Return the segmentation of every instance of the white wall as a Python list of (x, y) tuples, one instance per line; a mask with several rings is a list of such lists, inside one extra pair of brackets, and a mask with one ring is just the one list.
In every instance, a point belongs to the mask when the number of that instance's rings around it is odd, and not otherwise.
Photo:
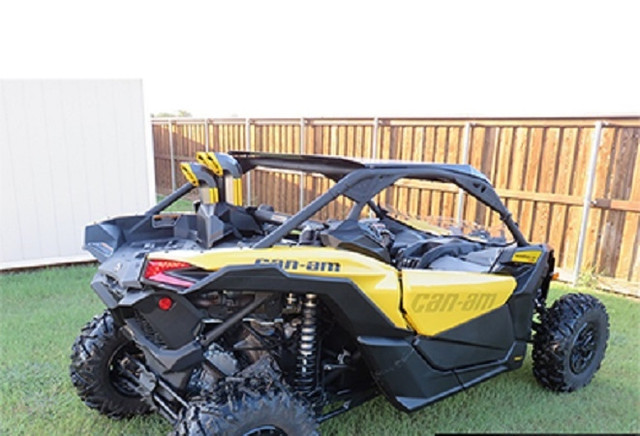
[(81, 248), (85, 224), (107, 217), (144, 211), (151, 205), (153, 188), (153, 168), (150, 159), (151, 145), (147, 135), (143, 104), (142, 81), (135, 80), (0, 80), (0, 269), (82, 260), (91, 258)]

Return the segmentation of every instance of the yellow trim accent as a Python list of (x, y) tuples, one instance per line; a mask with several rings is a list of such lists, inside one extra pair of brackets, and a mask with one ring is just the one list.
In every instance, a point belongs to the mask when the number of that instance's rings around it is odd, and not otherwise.
[(214, 152), (196, 152), (196, 158), (197, 162), (203, 165), (212, 171), (215, 175), (220, 177), (223, 176), (223, 169), (218, 160)]
[(237, 248), (219, 249), (203, 252), (189, 251), (154, 252), (149, 254), (149, 259), (159, 259), (183, 261), (206, 270), (215, 271), (223, 267), (234, 265), (277, 264), (289, 273), (304, 276), (335, 278), (346, 278), (352, 281), (396, 327), (406, 329), (407, 324), (400, 310), (401, 293), (397, 270), (387, 264), (357, 253), (325, 247), (285, 247), (280, 246), (266, 249), (245, 249)]
[(516, 282), (513, 277), (498, 275), (453, 271), (415, 270), (402, 270), (401, 274), (403, 286), (403, 299), (402, 303), (406, 318), (409, 323), (418, 333), (429, 336), (433, 336), (469, 321), (502, 306), (510, 296), (516, 287)]
[(524, 250), (522, 251), (518, 251), (511, 257), (511, 262), (536, 264), (541, 254), (541, 251), (533, 250)]
[(218, 188), (209, 188), (208, 192), (209, 194), (209, 200), (210, 204), (217, 203), (219, 200)]
[(515, 356), (514, 359), (514, 361), (519, 361), (523, 360), (524, 356)]
[(190, 183), (194, 186), (199, 186), (199, 182), (192, 169), (189, 163), (184, 162), (179, 165), (183, 174), (189, 183)]
[(243, 187), (242, 180), (241, 178), (237, 178), (233, 180), (234, 192), (234, 204), (238, 206), (242, 206), (243, 204), (243, 193), (242, 191)]

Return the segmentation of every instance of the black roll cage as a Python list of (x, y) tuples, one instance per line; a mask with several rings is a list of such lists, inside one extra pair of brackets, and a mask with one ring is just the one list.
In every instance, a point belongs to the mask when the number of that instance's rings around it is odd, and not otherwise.
[[(365, 205), (369, 204), (376, 214), (380, 212), (371, 199), (381, 191), (402, 178), (450, 183), (454, 184), (499, 214), (500, 218), (512, 234), (518, 246), (525, 246), (529, 245), (512, 216), (500, 199), (487, 177), (469, 165), (430, 163), (420, 163), (400, 161), (363, 161), (341, 157), (310, 155), (276, 154), (271, 153), (233, 151), (228, 153), (235, 158), (245, 174), (258, 167), (296, 171), (306, 173), (318, 173), (337, 183), (284, 222), (275, 230), (254, 244), (252, 248), (269, 248), (279, 241), (340, 195), (344, 195), (354, 201), (355, 205), (350, 212), (347, 219), (357, 219)], [(193, 185), (188, 182), (146, 213), (153, 215), (167, 207), (192, 189)]]

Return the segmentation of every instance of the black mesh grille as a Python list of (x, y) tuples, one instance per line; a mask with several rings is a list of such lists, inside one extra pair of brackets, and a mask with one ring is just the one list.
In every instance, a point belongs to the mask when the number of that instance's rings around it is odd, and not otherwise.
[(135, 319), (142, 330), (146, 338), (150, 340), (156, 344), (160, 346), (166, 346), (165, 342), (160, 335), (156, 332), (154, 330), (148, 321), (136, 310), (134, 311)]

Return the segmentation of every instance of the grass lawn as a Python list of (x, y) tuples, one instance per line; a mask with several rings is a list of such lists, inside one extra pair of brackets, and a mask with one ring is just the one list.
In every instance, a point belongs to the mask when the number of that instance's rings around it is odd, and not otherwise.
[[(570, 394), (554, 394), (538, 386), (532, 375), (530, 356), (520, 370), (504, 374), (473, 388), (409, 415), (397, 411), (381, 397), (323, 424), (320, 429), (327, 435), (426, 435), (438, 432), (594, 432), (599, 433), (640, 432), (640, 361), (637, 354), (640, 349), (640, 302), (614, 295), (597, 293), (607, 307), (611, 318), (611, 332), (608, 351), (602, 367), (591, 384), (581, 391)], [(68, 376), (70, 346), (82, 326), (94, 315), (103, 311), (102, 304), (89, 287), (94, 265), (49, 269), (26, 273), (0, 274), (0, 435), (151, 435), (166, 434), (171, 427), (157, 415), (121, 421), (112, 421), (85, 407), (76, 396)], [(571, 288), (556, 284), (551, 292), (554, 299)]]
[[(182, 198), (178, 200), (165, 210), (167, 212), (193, 212), (194, 210), (193, 205), (193, 201), (188, 198)], [(161, 195), (156, 195), (156, 201), (159, 202), (167, 196)]]

